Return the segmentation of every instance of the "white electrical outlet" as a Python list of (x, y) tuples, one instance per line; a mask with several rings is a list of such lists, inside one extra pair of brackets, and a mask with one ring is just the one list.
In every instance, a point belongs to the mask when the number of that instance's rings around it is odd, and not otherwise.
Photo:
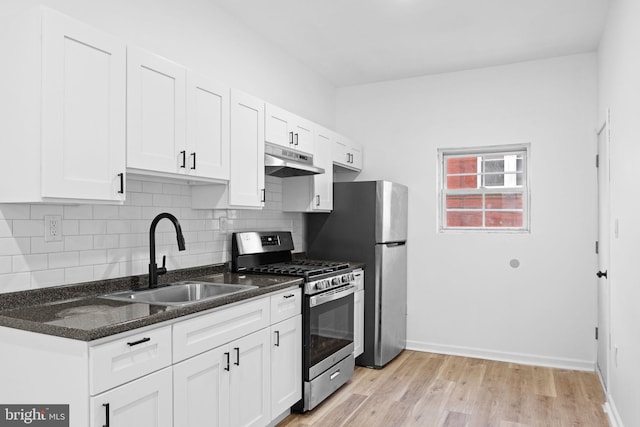
[(45, 216), (44, 220), (45, 222), (45, 233), (44, 238), (46, 242), (61, 241), (62, 239), (62, 221), (61, 216), (57, 215), (52, 215), (48, 216)]

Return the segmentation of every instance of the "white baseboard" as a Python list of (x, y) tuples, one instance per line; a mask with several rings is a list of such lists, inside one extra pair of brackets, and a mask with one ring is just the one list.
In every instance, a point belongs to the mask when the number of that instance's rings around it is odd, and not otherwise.
[(575, 359), (557, 358), (527, 354), (502, 352), (484, 349), (419, 342), (420, 341), (407, 341), (407, 349), (412, 350), (476, 358), (538, 366), (584, 371), (595, 371), (595, 362), (591, 361)]
[(610, 395), (606, 392), (607, 402), (603, 403), (603, 408), (608, 417), (609, 423), (611, 427), (624, 427), (622, 421), (613, 401), (611, 399)]

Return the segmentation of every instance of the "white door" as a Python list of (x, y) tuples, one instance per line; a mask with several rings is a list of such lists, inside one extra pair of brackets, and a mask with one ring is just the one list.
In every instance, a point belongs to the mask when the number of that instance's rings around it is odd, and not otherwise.
[(165, 173), (187, 173), (187, 154), (185, 150), (186, 126), (186, 68), (159, 56), (137, 48), (129, 47), (127, 51), (127, 167)]
[(124, 42), (56, 12), (45, 9), (43, 21), (43, 70), (42, 191), (43, 197), (49, 197), (124, 201), (124, 175), (126, 146), (125, 133), (126, 61), (126, 48)]
[(174, 426), (187, 427), (206, 427), (225, 426), (229, 425), (229, 379), (230, 359), (229, 346), (225, 345), (214, 349), (177, 364), (173, 366), (174, 388)]
[(265, 328), (259, 331), (239, 339), (229, 344), (231, 353), (230, 390), (230, 425), (239, 427), (254, 426), (263, 426), (268, 424), (270, 420), (270, 337), (270, 328)]
[(333, 209), (333, 173), (332, 150), (332, 139), (329, 131), (320, 131), (316, 134), (314, 164), (326, 170), (324, 174), (318, 174), (313, 176), (314, 198), (312, 202), (312, 210), (329, 211)]
[(188, 174), (196, 176), (225, 180), (229, 180), (229, 88), (196, 73), (189, 72), (187, 78), (187, 136)]
[(610, 317), (610, 282), (609, 278), (610, 256), (610, 195), (609, 144), (609, 117), (598, 133), (598, 278), (597, 282), (598, 320), (597, 366), (606, 388), (608, 386), (610, 349), (609, 345), (611, 328)]
[(102, 427), (106, 425), (112, 427), (169, 427), (173, 426), (172, 406), (172, 383), (171, 366), (159, 371), (91, 398), (91, 427)]
[(230, 166), (229, 204), (233, 206), (261, 208), (264, 204), (265, 198), (264, 143), (264, 102), (259, 99), (245, 93), (232, 89), (231, 95)]
[(265, 109), (265, 141), (288, 148), (292, 148), (294, 135), (292, 120), (292, 114), (274, 105), (266, 104)]
[(314, 127), (313, 123), (307, 120), (297, 117), (297, 120), (293, 129), (294, 134), (293, 139), (293, 148), (299, 151), (312, 154), (314, 153)]
[(301, 398), (302, 376), (301, 364), (302, 354), (301, 314), (271, 326), (271, 411), (272, 417), (278, 416), (297, 402)]

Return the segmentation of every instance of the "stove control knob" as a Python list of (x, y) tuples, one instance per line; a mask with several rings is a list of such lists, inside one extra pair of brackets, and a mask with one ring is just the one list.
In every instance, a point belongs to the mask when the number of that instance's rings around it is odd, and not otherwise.
[(332, 286), (339, 286), (341, 283), (340, 279), (338, 278), (333, 278), (331, 282)]

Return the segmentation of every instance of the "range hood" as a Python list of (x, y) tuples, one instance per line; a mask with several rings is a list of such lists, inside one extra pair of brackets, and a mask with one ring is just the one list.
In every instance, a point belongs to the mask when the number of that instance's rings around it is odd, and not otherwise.
[(267, 143), (265, 146), (265, 173), (268, 175), (284, 178), (288, 177), (305, 176), (319, 174), (323, 174), (326, 170), (313, 165), (313, 156), (301, 153), (282, 147), (277, 146)]

